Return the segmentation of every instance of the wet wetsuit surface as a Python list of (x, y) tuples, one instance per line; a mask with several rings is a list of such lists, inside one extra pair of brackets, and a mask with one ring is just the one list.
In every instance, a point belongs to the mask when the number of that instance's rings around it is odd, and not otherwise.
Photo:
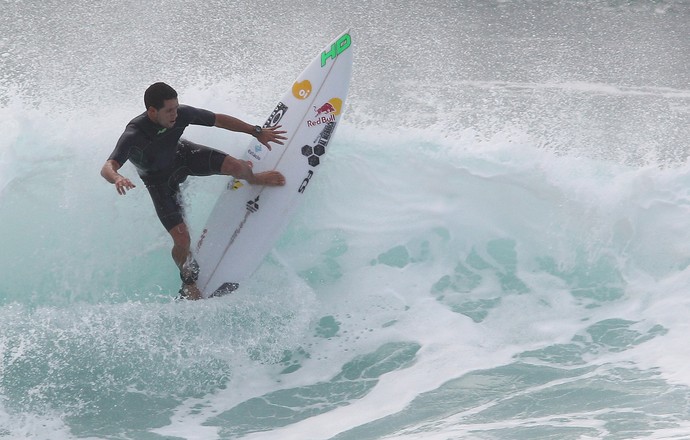
[(133, 163), (149, 191), (159, 218), (167, 230), (183, 222), (183, 210), (179, 196), (179, 186), (189, 175), (200, 176), (219, 174), (223, 161), (227, 155), (220, 151), (180, 139), (186, 127), (190, 125), (214, 126), (215, 122), (215, 114), (207, 110), (181, 105), (178, 109), (177, 118), (173, 128), (167, 129), (151, 121), (145, 112), (130, 121), (109, 158), (116, 161), (121, 166), (128, 160)]

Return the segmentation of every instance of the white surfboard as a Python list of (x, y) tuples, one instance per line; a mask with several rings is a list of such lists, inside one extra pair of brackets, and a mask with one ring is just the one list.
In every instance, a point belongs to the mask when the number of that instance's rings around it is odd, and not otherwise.
[(284, 146), (272, 144), (272, 152), (254, 139), (249, 144), (243, 159), (252, 161), (254, 173), (276, 169), (285, 176), (286, 185), (282, 187), (270, 187), (249, 185), (244, 181), (231, 178), (212, 211), (198, 242), (195, 256), (200, 268), (197, 284), (204, 298), (225, 294), (234, 290), (256, 270), (287, 226), (308, 188), (318, 185), (318, 175), (329, 150), (328, 145), (332, 139), (343, 112), (351, 75), (353, 52), (351, 34), (347, 30), (325, 47), (298, 77), (281, 99), (263, 126), (270, 127), (281, 125), (287, 132)]

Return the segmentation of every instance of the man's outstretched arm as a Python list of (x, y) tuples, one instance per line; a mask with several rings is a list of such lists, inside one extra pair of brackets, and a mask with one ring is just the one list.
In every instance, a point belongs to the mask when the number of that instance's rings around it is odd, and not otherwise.
[(221, 114), (216, 114), (215, 126), (232, 131), (250, 134), (255, 136), (258, 140), (270, 150), (272, 149), (268, 142), (273, 142), (280, 145), (284, 145), (283, 141), (287, 139), (284, 135), (287, 131), (280, 130), (281, 126), (279, 126), (268, 128), (262, 128), (261, 133), (257, 134), (254, 130), (254, 126), (229, 115)]

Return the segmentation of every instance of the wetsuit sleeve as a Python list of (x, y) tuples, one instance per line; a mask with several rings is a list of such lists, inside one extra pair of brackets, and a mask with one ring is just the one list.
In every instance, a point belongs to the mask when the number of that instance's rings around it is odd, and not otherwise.
[(115, 160), (121, 167), (128, 160), (131, 154), (132, 149), (134, 145), (134, 133), (132, 127), (128, 126), (119, 139), (117, 143), (115, 148), (107, 160)]
[(215, 113), (208, 110), (193, 107), (184, 105), (181, 105), (178, 110), (178, 119), (180, 114), (184, 114), (184, 118), (190, 125), (215, 126)]

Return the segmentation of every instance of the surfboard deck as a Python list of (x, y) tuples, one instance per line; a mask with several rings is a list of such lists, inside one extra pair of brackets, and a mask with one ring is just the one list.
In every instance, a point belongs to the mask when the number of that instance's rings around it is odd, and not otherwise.
[(308, 188), (318, 185), (318, 175), (329, 150), (328, 146), (340, 121), (344, 108), (352, 70), (353, 50), (349, 29), (330, 42), (307, 66), (282, 97), (263, 125), (264, 129), (281, 125), (287, 136), (283, 146), (272, 144), (271, 152), (254, 138), (248, 145), (242, 159), (252, 161), (254, 173), (276, 169), (285, 176), (286, 184), (281, 187), (256, 186), (231, 177), (208, 219), (196, 246), (195, 256), (200, 268), (197, 285), (204, 298), (231, 293), (257, 269), (289, 223)]

